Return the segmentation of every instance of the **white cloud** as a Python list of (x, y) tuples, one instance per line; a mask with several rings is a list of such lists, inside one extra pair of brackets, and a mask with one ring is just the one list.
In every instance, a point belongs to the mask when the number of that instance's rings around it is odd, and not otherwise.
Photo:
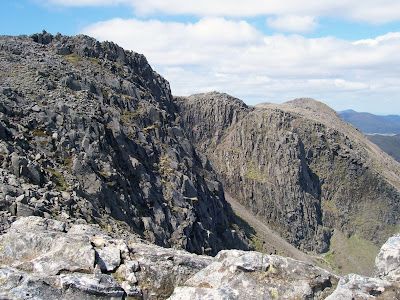
[(163, 14), (176, 15), (184, 14), (188, 15), (207, 16), (251, 17), (254, 16), (282, 16), (289, 15), (312, 16), (331, 16), (363, 21), (371, 23), (383, 23), (393, 21), (400, 20), (400, 1), (396, 0), (322, 0), (282, 0), (278, 1), (254, 0), (173, 0), (78, 0), (36, 0), (46, 3), (65, 6), (84, 6), (124, 4), (133, 7), (136, 13), (144, 15), (150, 15), (159, 13)]
[(285, 16), (269, 18), (268, 17), (267, 22), (268, 26), (275, 29), (279, 31), (288, 32), (296, 32), (300, 33), (309, 32), (315, 29), (317, 25), (314, 17), (308, 16), (303, 16), (287, 15)]
[(34, 0), (37, 2), (67, 7), (75, 7), (96, 6), (109, 6), (121, 4), (129, 5), (133, 5), (131, 0)]
[(373, 39), (367, 39), (359, 40), (352, 43), (355, 45), (362, 45), (377, 46), (378, 44), (382, 44), (386, 42), (390, 43), (391, 42), (395, 40), (400, 40), (400, 32), (391, 32), (384, 35), (380, 36), (379, 36)]
[(368, 40), (350, 41), (330, 37), (320, 38), (308, 38), (298, 35), (265, 35), (245, 21), (234, 21), (221, 18), (205, 18), (193, 23), (164, 22), (153, 20), (146, 21), (134, 19), (115, 19), (94, 24), (84, 29), (83, 33), (93, 36), (101, 40), (112, 40), (125, 48), (144, 53), (153, 67), (170, 81), (173, 93), (177, 95), (187, 95), (193, 93), (214, 90), (229, 92), (252, 103), (263, 101), (287, 100), (295, 97), (306, 96), (329, 100), (337, 108), (345, 108), (351, 105), (343, 99), (354, 101), (352, 108), (357, 108), (357, 103), (363, 107), (376, 105), (376, 99), (385, 99), (392, 102), (392, 108), (400, 112), (398, 97), (400, 93), (400, 80), (398, 76), (400, 69), (400, 33), (391, 33)]

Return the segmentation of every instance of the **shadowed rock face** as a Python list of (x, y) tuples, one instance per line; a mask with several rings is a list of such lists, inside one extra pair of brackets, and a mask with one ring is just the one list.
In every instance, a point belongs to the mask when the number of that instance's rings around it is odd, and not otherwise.
[[(240, 236), (240, 232), (231, 230), (233, 216), (225, 201), (222, 187), (206, 158), (196, 152), (177, 121), (177, 111), (171, 95), (168, 82), (152, 70), (143, 55), (127, 51), (110, 42), (100, 43), (86, 36), (68, 37), (44, 33), (26, 37), (0, 37), (0, 212), (0, 230), (5, 230), (16, 217), (35, 215), (50, 217), (73, 223), (77, 220), (82, 223), (96, 223), (116, 234), (136, 234), (159, 245), (180, 247), (198, 253), (216, 254), (220, 249), (231, 248), (247, 249), (247, 242)], [(106, 269), (113, 267), (105, 265)]]
[(210, 93), (176, 98), (176, 102), (180, 109), (182, 123), (197, 148), (208, 156), (217, 170), (226, 190), (267, 223), (278, 231), (290, 242), (300, 248), (308, 251), (325, 252), (329, 249), (332, 232), (336, 229), (349, 235), (355, 234), (380, 245), (400, 227), (400, 180), (398, 164), (387, 156), (355, 129), (341, 121), (333, 110), (319, 102), (308, 99), (300, 99), (281, 105), (265, 104), (254, 107), (247, 107), (244, 103), (225, 94)]

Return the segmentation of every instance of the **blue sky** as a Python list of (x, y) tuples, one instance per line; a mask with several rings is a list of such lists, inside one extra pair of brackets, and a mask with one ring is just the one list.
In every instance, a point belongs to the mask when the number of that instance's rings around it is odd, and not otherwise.
[(249, 104), (264, 102), (281, 102), (298, 97), (311, 97), (322, 101), (338, 110), (349, 108), (381, 114), (400, 113), (400, 75), (400, 0), (326, 0), (322, 1), (268, 0), (145, 0), (17, 0), (1, 2), (0, 21), (0, 33), (9, 35), (30, 34), (44, 29), (53, 33), (74, 34), (85, 33), (101, 40), (113, 40), (128, 49), (145, 54), (152, 66), (170, 81), (173, 94), (180, 95), (216, 90), (227, 92), (242, 99)]

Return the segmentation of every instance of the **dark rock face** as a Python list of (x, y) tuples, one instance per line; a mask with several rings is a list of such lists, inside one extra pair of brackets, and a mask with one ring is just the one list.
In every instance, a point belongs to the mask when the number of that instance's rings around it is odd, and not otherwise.
[(5, 230), (16, 217), (34, 215), (56, 218), (69, 222), (96, 223), (116, 234), (123, 231), (138, 234), (144, 238), (159, 245), (180, 247), (196, 253), (216, 254), (219, 250), (227, 248), (247, 249), (247, 242), (240, 232), (231, 230), (233, 215), (225, 202), (223, 190), (206, 158), (196, 152), (177, 120), (177, 110), (171, 95), (168, 82), (151, 69), (144, 56), (124, 50), (113, 43), (100, 43), (86, 36), (68, 37), (43, 33), (28, 37), (0, 37), (0, 178), (1, 182), (0, 199), (0, 230)]
[(208, 156), (217, 170), (226, 190), (284, 236), (287, 240), (301, 249), (308, 251), (325, 252), (329, 249), (332, 232), (337, 229), (349, 235), (356, 234), (368, 240), (381, 244), (400, 227), (400, 180), (398, 164), (382, 153), (355, 129), (340, 121), (335, 112), (322, 104), (312, 100), (303, 99), (282, 105), (264, 105), (255, 107), (247, 107), (244, 103), (225, 94), (210, 93), (195, 95), (185, 98), (175, 98), (182, 117), (182, 123), (196, 146)]

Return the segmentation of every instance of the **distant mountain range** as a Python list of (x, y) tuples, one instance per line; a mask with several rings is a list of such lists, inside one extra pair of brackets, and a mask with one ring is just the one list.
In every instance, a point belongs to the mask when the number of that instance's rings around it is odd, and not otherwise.
[(346, 110), (338, 113), (341, 118), (354, 126), (366, 134), (367, 137), (384, 151), (390, 155), (398, 161), (400, 161), (400, 115), (391, 115), (383, 116), (362, 112), (357, 112), (353, 110)]
[(357, 112), (353, 110), (347, 110), (339, 112), (340, 117), (344, 120), (350, 123), (359, 129), (364, 133), (369, 134), (400, 134), (400, 115), (390, 115), (384, 116), (363, 112)]
[(374, 134), (376, 135), (367, 135), (367, 138), (377, 145), (384, 151), (400, 162), (400, 135), (394, 135), (390, 136), (386, 135)]

